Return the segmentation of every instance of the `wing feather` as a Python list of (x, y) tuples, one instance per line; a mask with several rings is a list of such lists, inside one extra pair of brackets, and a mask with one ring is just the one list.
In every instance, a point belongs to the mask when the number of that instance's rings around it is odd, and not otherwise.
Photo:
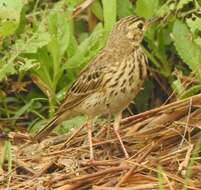
[(101, 53), (96, 56), (95, 60), (92, 60), (80, 73), (77, 79), (72, 85), (68, 91), (66, 97), (61, 105), (57, 113), (58, 114), (60, 114), (78, 105), (82, 102), (89, 96), (93, 93), (100, 89), (102, 85), (105, 72), (105, 61), (107, 61), (99, 58), (103, 57)]

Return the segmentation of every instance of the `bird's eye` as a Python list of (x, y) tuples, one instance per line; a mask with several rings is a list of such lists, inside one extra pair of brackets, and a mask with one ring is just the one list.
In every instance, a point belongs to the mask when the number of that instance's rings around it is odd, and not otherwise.
[(143, 28), (143, 23), (139, 23), (137, 26), (138, 28), (142, 30)]

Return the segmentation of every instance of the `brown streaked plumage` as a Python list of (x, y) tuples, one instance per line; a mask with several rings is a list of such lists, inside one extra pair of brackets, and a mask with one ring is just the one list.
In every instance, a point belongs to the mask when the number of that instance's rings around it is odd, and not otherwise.
[(36, 134), (34, 138), (39, 141), (40, 141), (55, 127), (61, 122), (75, 116), (83, 114), (88, 117), (88, 121), (87, 125), (88, 129), (88, 134), (90, 149), (90, 159), (94, 160), (92, 145), (92, 138), (91, 133), (92, 121), (95, 117), (105, 113), (114, 114), (115, 118), (114, 125), (114, 129), (126, 157), (129, 157), (118, 131), (119, 125), (121, 118), (121, 113), (133, 99), (139, 91), (147, 74), (146, 66), (147, 62), (147, 59), (140, 46), (141, 40), (142, 42), (144, 32), (148, 23), (144, 18), (133, 16), (129, 16), (118, 21), (114, 26), (110, 34), (106, 45), (97, 55), (80, 73), (78, 77), (69, 90), (64, 101), (60, 106), (54, 117), (50, 120), (44, 128)]

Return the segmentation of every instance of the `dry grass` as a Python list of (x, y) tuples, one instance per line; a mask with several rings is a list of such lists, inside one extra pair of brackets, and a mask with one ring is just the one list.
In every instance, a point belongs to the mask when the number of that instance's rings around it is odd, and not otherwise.
[[(0, 184), (1, 189), (46, 189), (69, 190), (73, 189), (80, 190), (84, 189), (105, 190), (155, 190), (159, 189), (170, 190), (190, 189), (195, 190), (201, 190), (201, 157), (199, 156), (201, 141), (200, 135), (201, 123), (201, 94), (164, 106), (124, 119), (121, 126), (120, 132), (130, 156), (130, 160), (125, 160), (120, 147), (111, 127), (107, 125), (97, 125), (93, 130), (95, 155), (98, 162), (91, 166), (88, 161), (89, 157), (89, 151), (86, 131), (83, 127), (71, 134), (48, 138), (40, 144), (34, 144), (24, 140), (24, 135), (13, 134), (13, 168), (12, 173), (8, 174), (5, 170), (1, 171)], [(7, 180), (10, 175), (10, 181)]]

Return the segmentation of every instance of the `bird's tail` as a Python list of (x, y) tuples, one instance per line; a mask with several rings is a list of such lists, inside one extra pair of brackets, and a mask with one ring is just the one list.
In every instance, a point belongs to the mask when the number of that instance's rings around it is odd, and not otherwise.
[(33, 141), (41, 142), (43, 139), (45, 137), (57, 126), (59, 118), (60, 117), (56, 116), (52, 118), (42, 129), (33, 136)]

